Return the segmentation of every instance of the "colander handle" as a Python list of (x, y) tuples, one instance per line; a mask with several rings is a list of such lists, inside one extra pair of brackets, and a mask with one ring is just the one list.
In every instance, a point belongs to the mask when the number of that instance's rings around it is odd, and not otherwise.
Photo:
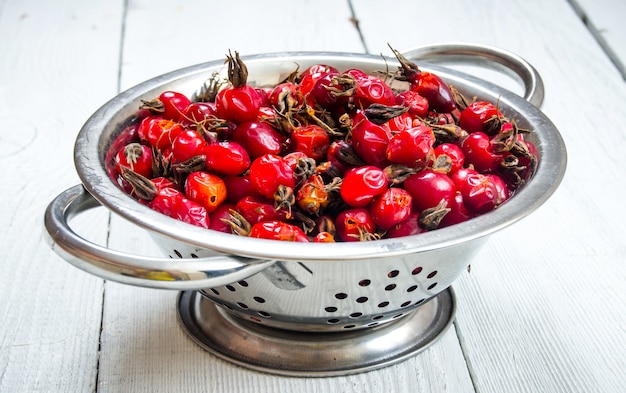
[(59, 194), (47, 207), (44, 218), (47, 240), (53, 250), (69, 263), (87, 272), (105, 279), (125, 284), (162, 289), (186, 290), (215, 287), (240, 281), (274, 264), (273, 260), (257, 260), (229, 255), (212, 256), (207, 258), (175, 259), (141, 256), (126, 253), (106, 248), (91, 242), (78, 235), (69, 225), (69, 219), (100, 204), (81, 185), (77, 185)]
[(408, 60), (434, 60), (441, 61), (445, 58), (449, 61), (454, 61), (487, 68), (502, 72), (514, 77), (522, 84), (525, 90), (523, 97), (537, 107), (541, 107), (544, 99), (544, 86), (541, 76), (533, 66), (521, 57), (509, 51), (483, 44), (451, 42), (453, 43), (439, 43), (416, 47), (401, 52)]

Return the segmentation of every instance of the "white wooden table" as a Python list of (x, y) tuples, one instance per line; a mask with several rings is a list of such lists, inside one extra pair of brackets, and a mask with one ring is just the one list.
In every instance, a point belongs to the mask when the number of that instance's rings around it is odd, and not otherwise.
[[(327, 392), (626, 392), (626, 249), (623, 237), (626, 227), (624, 156), (626, 149), (626, 86), (623, 66), (626, 62), (626, 3), (606, 0), (565, 0), (509, 2), (491, 0), (404, 1), (328, 0), (306, 1), (170, 1), (0, 0), (0, 164), (2, 169), (0, 215), (0, 391), (5, 392)], [(459, 305), (453, 328), (426, 351), (397, 365), (370, 372), (340, 377), (307, 379), (269, 375), (234, 366), (204, 351), (186, 336), (176, 321), (175, 292), (119, 285), (84, 273), (58, 258), (42, 239), (43, 210), (54, 196), (78, 182), (72, 159), (73, 143), (80, 126), (100, 105), (120, 91), (146, 79), (183, 66), (223, 58), (230, 48), (244, 54), (281, 51), (324, 50), (389, 54), (387, 42), (400, 49), (442, 41), (465, 41), (490, 44), (515, 52), (534, 64), (544, 79), (546, 94), (543, 110), (562, 132), (569, 151), (568, 171), (557, 193), (533, 215), (492, 237), (468, 272), (454, 283)], [(100, 208), (76, 224), (84, 236), (113, 248), (148, 254), (155, 248), (148, 237)]]

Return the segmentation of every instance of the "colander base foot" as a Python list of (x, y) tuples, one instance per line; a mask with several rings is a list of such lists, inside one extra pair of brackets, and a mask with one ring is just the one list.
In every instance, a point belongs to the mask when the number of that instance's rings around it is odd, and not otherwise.
[(437, 341), (453, 322), (456, 309), (456, 300), (453, 289), (449, 288), (398, 320), (371, 328), (339, 333), (300, 332), (277, 329), (241, 319), (231, 315), (196, 291), (185, 291), (180, 293), (178, 299), (178, 319), (185, 332), (198, 344), (211, 353), (229, 362), (251, 369), (268, 373), (288, 376), (315, 377), (353, 374), (373, 370), (395, 364), (421, 352)]

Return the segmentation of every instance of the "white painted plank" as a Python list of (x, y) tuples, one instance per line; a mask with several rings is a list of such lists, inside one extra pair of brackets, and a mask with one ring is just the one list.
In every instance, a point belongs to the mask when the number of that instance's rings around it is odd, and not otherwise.
[(626, 11), (626, 2), (621, 1), (601, 0), (572, 0), (572, 4), (586, 22), (590, 30), (596, 37), (600, 43), (614, 60), (616, 66), (620, 69), (626, 79), (626, 27), (623, 21)]
[[(307, 379), (287, 378), (264, 374), (237, 367), (208, 354), (186, 337), (176, 321), (175, 293), (127, 287), (107, 282), (99, 382), (100, 392), (175, 391), (263, 392), (284, 391), (319, 392), (331, 390), (369, 392), (406, 392), (423, 391), (474, 392), (455, 332), (451, 329), (441, 341), (424, 353), (401, 364), (373, 372), (346, 377)], [(300, 50), (321, 50), (362, 51), (361, 43), (349, 19), (350, 13), (345, 3), (296, 2), (235, 2), (231, 9), (247, 10), (234, 19), (226, 9), (199, 2), (193, 5), (152, 2), (148, 5), (131, 1), (128, 14), (122, 80), (125, 87), (160, 73), (191, 64), (223, 57), (229, 47), (244, 54)], [(153, 254), (154, 244), (126, 222), (114, 217), (111, 229), (110, 246), (138, 253)], [(166, 13), (174, 31), (185, 26), (190, 36), (197, 37), (207, 30), (202, 21), (209, 20), (214, 31), (220, 34), (220, 40), (207, 39), (199, 48), (195, 41), (181, 41), (175, 36), (163, 37), (161, 29), (152, 21), (161, 19)], [(149, 45), (162, 38), (166, 47), (176, 46), (179, 55), (163, 56), (163, 52), (153, 51)], [(260, 20), (264, 21), (259, 34), (239, 33), (235, 27), (239, 24), (251, 23)]]
[[(405, 29), (387, 29), (397, 18), (397, 14), (379, 12), (366, 1), (355, 1), (355, 8), (369, 47), (381, 47), (388, 41), (401, 48), (441, 41), (466, 41), (492, 44), (516, 52), (534, 64), (542, 75), (546, 86), (545, 112), (563, 133), (569, 152), (568, 172), (560, 190), (545, 206), (528, 218), (493, 237), (470, 273), (458, 279), (459, 310), (457, 324), (477, 390), (483, 392), (521, 391), (562, 392), (621, 392), (626, 384), (626, 353), (617, 349), (625, 346), (624, 322), (626, 267), (622, 234), (625, 228), (621, 197), (626, 189), (626, 182), (621, 174), (624, 166), (616, 161), (626, 142), (619, 126), (626, 113), (623, 105), (626, 89), (620, 76), (567, 2), (493, 2), (489, 1), (420, 3), (404, 2), (394, 4), (415, 20)], [(446, 8), (445, 19), (419, 16), (434, 15)]]
[[(236, 0), (225, 3), (192, 1), (184, 2), (135, 0), (129, 2), (127, 21), (128, 29), (124, 46), (124, 60), (122, 78), (122, 85), (128, 87), (154, 76), (183, 67), (208, 61), (224, 59), (229, 50), (237, 51), (242, 55), (289, 51), (334, 51), (363, 52), (364, 48), (350, 19), (350, 11), (346, 2), (304, 0), (295, 2), (275, 0), (262, 1)], [(154, 22), (166, 19), (166, 25)]]
[[(64, 391), (89, 391), (94, 389), (97, 375), (98, 347), (102, 298), (102, 281), (78, 270), (58, 258), (43, 240), (42, 234), (44, 209), (50, 200), (67, 187), (78, 183), (72, 160), (73, 143), (78, 129), (95, 108), (115, 93), (119, 47), (121, 4), (65, 0), (52, 3), (33, 1), (0, 1), (0, 166), (4, 169), (0, 197), (0, 238), (2, 253), (0, 287), (0, 392)], [(83, 234), (93, 240), (104, 241), (106, 225), (85, 225), (84, 218), (75, 225)], [(92, 219), (106, 222), (107, 212), (102, 211), (89, 215)]]

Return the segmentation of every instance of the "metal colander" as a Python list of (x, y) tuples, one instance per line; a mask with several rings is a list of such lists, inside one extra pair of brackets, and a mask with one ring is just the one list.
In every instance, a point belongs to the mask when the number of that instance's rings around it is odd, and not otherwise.
[[(277, 261), (260, 272), (249, 277), (223, 285), (200, 289), (201, 294), (235, 315), (247, 320), (273, 327), (292, 330), (323, 332), (353, 330), (373, 327), (402, 317), (450, 286), (477, 252), (486, 238), (479, 238), (456, 247), (442, 249), (426, 254), (410, 254), (384, 259), (378, 258), (341, 261)], [(197, 258), (204, 251), (197, 249), (188, 254), (178, 248), (170, 248), (172, 258)], [(165, 249), (168, 245), (164, 238), (157, 242)]]
[[(413, 236), (364, 242), (328, 243), (294, 243), (249, 238), (206, 230), (164, 216), (139, 203), (118, 188), (107, 172), (111, 151), (125, 142), (132, 127), (139, 121), (135, 114), (141, 100), (148, 100), (169, 89), (191, 94), (215, 72), (224, 74), (226, 70), (222, 60), (189, 67), (154, 78), (121, 93), (103, 106), (85, 123), (76, 140), (74, 159), (82, 184), (69, 189), (53, 200), (46, 211), (45, 220), (49, 242), (57, 253), (74, 265), (97, 276), (126, 284), (183, 291), (178, 305), (183, 325), (193, 338), (208, 349), (237, 363), (269, 371), (332, 374), (374, 368), (399, 360), (423, 348), (424, 337), (434, 340), (438, 335), (423, 331), (419, 337), (406, 333), (402, 342), (389, 329), (417, 333), (423, 325), (444, 328), (449, 324), (433, 324), (433, 318), (451, 320), (454, 312), (441, 312), (442, 299), (450, 303), (450, 285), (468, 266), (490, 234), (516, 222), (537, 209), (556, 189), (565, 171), (566, 153), (563, 141), (557, 129), (537, 107), (543, 99), (543, 89), (536, 71), (521, 59), (505, 51), (477, 45), (434, 45), (404, 53), (409, 58), (449, 55), (453, 58), (472, 56), (480, 66), (486, 59), (505, 66), (521, 78), (526, 87), (525, 99), (478, 78), (427, 62), (419, 63), (421, 69), (434, 72), (466, 96), (497, 102), (505, 115), (515, 118), (519, 127), (533, 130), (531, 137), (538, 150), (540, 161), (535, 176), (508, 201), (496, 210), (460, 224)], [(171, 258), (144, 257), (108, 249), (85, 240), (71, 229), (69, 219), (85, 210), (101, 205), (149, 232)], [(298, 66), (302, 69), (322, 62), (340, 69), (356, 68), (372, 73), (399, 66), (395, 59), (361, 54), (304, 52), (262, 55), (243, 57), (249, 71), (249, 81), (260, 86), (275, 85)], [(385, 346), (361, 344), (367, 336), (386, 341)], [(306, 351), (311, 355), (303, 357), (292, 350)], [(214, 322), (224, 321), (222, 330), (216, 329)], [(345, 351), (336, 351), (341, 342)], [(419, 321), (428, 313), (428, 321)]]

